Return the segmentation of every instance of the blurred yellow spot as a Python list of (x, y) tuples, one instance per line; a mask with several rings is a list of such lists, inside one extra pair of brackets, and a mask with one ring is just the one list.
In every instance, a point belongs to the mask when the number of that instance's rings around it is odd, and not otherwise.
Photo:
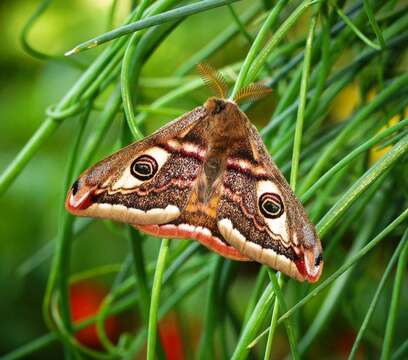
[[(370, 166), (376, 162), (388, 152), (392, 147), (392, 145), (391, 145), (381, 148), (379, 147), (381, 146), (374, 146), (370, 149), (369, 156), (369, 164)], [(401, 120), (401, 116), (399, 115), (394, 115), (388, 122), (385, 126), (384, 126), (378, 131), (380, 132), (396, 124)], [(404, 111), (404, 117), (405, 119), (408, 115), (408, 107), (406, 107)]]
[(372, 88), (368, 91), (367, 96), (367, 100), (370, 101), (374, 99), (374, 98), (377, 94), (377, 88)]
[(352, 113), (360, 101), (360, 94), (359, 87), (357, 82), (352, 82), (345, 87), (335, 98), (332, 103), (330, 107), (329, 114), (330, 119), (335, 122), (340, 122), (348, 118)]
[[(374, 146), (370, 149), (369, 156), (369, 163), (370, 167), (373, 164), (386, 154), (392, 147), (392, 145), (391, 145), (381, 148), (381, 146)], [(395, 115), (388, 121), (386, 125), (382, 127), (379, 131), (379, 133), (384, 130), (396, 124), (401, 120), (401, 116), (399, 115)], [(377, 95), (377, 89), (375, 88), (371, 88), (373, 89), (370, 89), (367, 95), (367, 100), (370, 101)], [(405, 118), (408, 114), (408, 107), (407, 107), (404, 112), (404, 113)]]

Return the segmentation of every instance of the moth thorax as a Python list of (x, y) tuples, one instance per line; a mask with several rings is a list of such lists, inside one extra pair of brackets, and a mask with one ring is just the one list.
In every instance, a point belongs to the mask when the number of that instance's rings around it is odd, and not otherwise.
[(209, 114), (214, 115), (220, 114), (222, 112), (226, 109), (227, 103), (225, 100), (218, 98), (212, 97), (207, 100), (204, 106), (205, 106), (209, 113)]

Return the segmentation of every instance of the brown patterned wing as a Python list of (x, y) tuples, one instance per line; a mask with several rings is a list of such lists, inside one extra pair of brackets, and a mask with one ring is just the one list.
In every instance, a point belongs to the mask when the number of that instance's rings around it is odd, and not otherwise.
[(203, 136), (207, 125), (207, 113), (204, 107), (198, 107), (193, 111), (170, 123), (152, 135), (143, 140), (130, 145), (98, 163), (84, 172), (73, 185), (67, 196), (66, 203), (67, 210), (77, 215), (112, 219), (132, 224), (164, 224), (179, 217), (187, 203), (193, 186), (202, 168), (208, 144)]
[(229, 153), (220, 191), (222, 195), (219, 204), (217, 214), (217, 223), (223, 238), (240, 252), (252, 259), (269, 266), (301, 281), (307, 280), (311, 282), (317, 281), (321, 273), (323, 264), (321, 244), (314, 227), (310, 222), (302, 205), (296, 198), (282, 174), (270, 157), (256, 129), (249, 122), (243, 113), (243, 120), (246, 124), (246, 135), (239, 141), (239, 145), (231, 147)]

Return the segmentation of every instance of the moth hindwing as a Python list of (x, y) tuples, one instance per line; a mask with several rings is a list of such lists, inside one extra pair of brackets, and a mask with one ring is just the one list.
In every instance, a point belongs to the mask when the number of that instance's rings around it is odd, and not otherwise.
[(174, 238), (189, 238), (197, 240), (212, 250), (226, 257), (238, 260), (253, 260), (269, 266), (299, 280), (318, 281), (323, 265), (321, 244), (314, 227), (308, 219), (303, 207), (294, 195), (282, 174), (270, 157), (257, 131), (234, 101), (211, 97), (206, 103), (172, 122), (144, 140), (131, 144), (85, 171), (74, 184), (67, 195), (66, 209), (76, 215), (106, 218), (128, 223), (142, 231), (159, 236)]

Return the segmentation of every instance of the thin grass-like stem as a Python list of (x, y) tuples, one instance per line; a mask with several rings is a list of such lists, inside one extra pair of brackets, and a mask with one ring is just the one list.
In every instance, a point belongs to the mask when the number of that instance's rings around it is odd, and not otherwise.
[(317, 20), (316, 16), (313, 16), (310, 25), (307, 38), (305, 52), (299, 96), (299, 104), (295, 129), (293, 151), (292, 156), (291, 169), (290, 182), (293, 192), (296, 192), (296, 188), (298, 173), (302, 138), (303, 132), (304, 112), (306, 105), (307, 94), (312, 52), (313, 38)]
[(198, 3), (187, 5), (158, 14), (150, 16), (141, 20), (125, 25), (86, 41), (76, 46), (72, 49), (66, 52), (65, 55), (68, 56), (78, 53), (85, 50), (90, 49), (123, 36), (146, 28), (187, 17), (187, 16), (212, 9), (241, 0), (205, 0)]
[(283, 8), (286, 4), (288, 0), (279, 0), (270, 12), (267, 18), (264, 22), (255, 39), (242, 65), (233, 89), (230, 96), (231, 99), (234, 99), (238, 92), (246, 83), (246, 79), (251, 66), (257, 54), (261, 48), (263, 42), (265, 41), (268, 31), (274, 26), (278, 19), (279, 15)]
[(295, 311), (296, 311), (316, 296), (340, 276), (346, 271), (354, 265), (371, 250), (400, 224), (408, 219), (408, 209), (405, 209), (398, 217), (385, 228), (355, 255), (349, 259), (335, 272), (317, 286), (307, 295), (301, 300), (297, 303), (284, 314), (279, 318), (278, 323), (289, 317), (293, 315)]
[(166, 263), (166, 259), (169, 248), (170, 240), (166, 239), (163, 239), (161, 245), (159, 253), (157, 262), (156, 269), (153, 281), (151, 299), (149, 311), (149, 318), (147, 338), (147, 360), (155, 360), (155, 352), (157, 336), (157, 323), (159, 303), (163, 276)]
[[(394, 340), (396, 323), (397, 323), (401, 292), (403, 284), (404, 278), (406, 278), (406, 267), (408, 260), (408, 242), (405, 241), (399, 257), (396, 274), (395, 275), (394, 283), (389, 311), (385, 331), (384, 338), (381, 355), (381, 360), (389, 360), (391, 357), (392, 349), (392, 345)], [(407, 235), (408, 231), (404, 234)]]
[[(279, 304), (279, 308), (284, 312), (288, 311), (287, 310), (287, 306), (281, 288), (283, 284), (283, 277), (280, 275), (279, 280), (275, 273), (269, 272), (269, 277), (271, 281), (276, 298), (275, 305), (277, 300)], [(287, 319), (290, 321), (284, 321), (284, 323), (288, 337), (290, 347), (293, 360), (300, 359), (300, 355), (297, 342), (292, 319)], [(277, 324), (273, 319), (272, 315), (272, 327)], [(274, 310), (275, 313), (275, 307)], [(273, 327), (270, 328), (273, 329)]]
[(408, 231), (405, 232), (402, 238), (394, 252), (384, 272), (378, 285), (375, 293), (372, 299), (368, 309), (361, 326), (360, 327), (351, 351), (349, 355), (348, 360), (354, 360), (356, 357), (358, 348), (363, 337), (367, 329), (368, 325), (379, 299), (380, 295), (383, 290), (387, 280), (394, 266), (397, 261), (404, 246), (406, 247), (408, 242)]

